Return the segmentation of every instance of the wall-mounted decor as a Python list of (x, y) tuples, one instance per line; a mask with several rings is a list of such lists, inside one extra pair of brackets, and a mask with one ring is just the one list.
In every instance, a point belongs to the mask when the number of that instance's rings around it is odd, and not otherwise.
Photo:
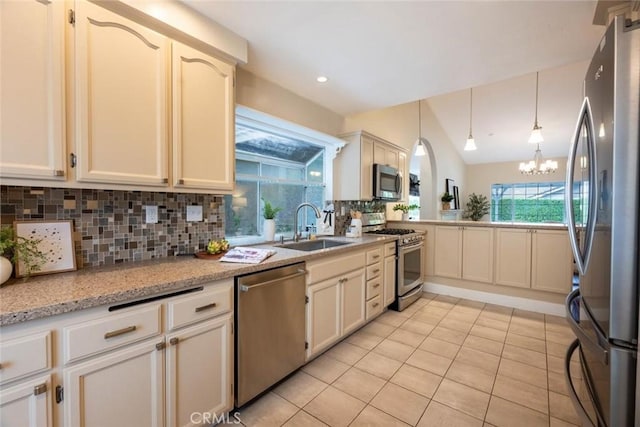
[(454, 209), (460, 209), (461, 204), (460, 202), (459, 195), (459, 191), (458, 186), (453, 186), (453, 192), (454, 200), (453, 198), (454, 205)]
[(445, 179), (445, 192), (452, 194), (453, 192), (453, 186), (455, 182), (455, 180), (451, 179)]
[[(39, 240), (38, 249), (45, 255), (46, 260), (43, 266), (37, 271), (30, 274), (36, 275), (76, 270), (76, 262), (73, 241), (73, 222), (69, 220), (61, 221), (14, 221), (15, 235), (30, 240)], [(16, 277), (21, 277), (26, 276), (25, 267), (19, 259), (16, 265)]]

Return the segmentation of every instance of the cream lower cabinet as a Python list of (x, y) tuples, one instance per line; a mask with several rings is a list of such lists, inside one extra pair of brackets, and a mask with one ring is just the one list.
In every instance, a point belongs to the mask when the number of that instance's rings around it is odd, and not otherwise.
[(52, 416), (52, 383), (50, 374), (22, 382), (13, 386), (2, 387), (0, 390), (0, 425), (8, 427), (14, 426), (45, 427), (50, 427), (53, 425)]
[(7, 178), (64, 181), (66, 173), (65, 166), (64, 47), (65, 2), (28, 0), (24, 1), (0, 1), (0, 10), (0, 111), (0, 177)]
[(397, 263), (396, 248), (396, 242), (392, 242), (384, 244), (384, 254), (383, 269), (384, 273), (383, 282), (383, 304), (386, 308), (395, 301), (396, 293), (396, 277), (397, 273), (396, 268)]
[(75, 366), (64, 369), (63, 378), (65, 386), (64, 398), (65, 426), (71, 427), (78, 426), (130, 425), (149, 426), (164, 426), (164, 340), (158, 338), (98, 357)]
[[(52, 379), (49, 372), (52, 367), (51, 331), (47, 330), (41, 332), (18, 334), (14, 339), (0, 340), (0, 426), (20, 426), (49, 427), (53, 425), (52, 418), (52, 396), (53, 392)], [(4, 338), (4, 334), (0, 334), (0, 338)]]
[(314, 356), (365, 323), (366, 319), (366, 284), (365, 251), (359, 251), (352, 253), (308, 262), (307, 295), (308, 299), (306, 317), (307, 339), (307, 358)]
[(569, 292), (571, 288), (573, 270), (572, 255), (566, 231), (535, 229), (519, 229), (497, 228), (496, 233), (496, 284), (541, 290), (565, 294)]
[(486, 227), (448, 226), (435, 226), (434, 233), (434, 275), (444, 277), (455, 278), (489, 283), (493, 282), (493, 228)]
[[(184, 329), (167, 336), (166, 361), (166, 404), (167, 426), (188, 426), (201, 419), (217, 419), (232, 407), (233, 401), (231, 386), (233, 369), (231, 331), (232, 319), (231, 314)], [(196, 414), (199, 418), (192, 418), (192, 414)], [(202, 415), (207, 412), (210, 416)]]

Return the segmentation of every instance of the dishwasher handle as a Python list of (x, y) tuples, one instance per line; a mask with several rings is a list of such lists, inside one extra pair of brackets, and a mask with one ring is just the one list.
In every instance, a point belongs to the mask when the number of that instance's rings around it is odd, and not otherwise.
[(298, 272), (287, 276), (281, 277), (266, 281), (257, 283), (252, 285), (240, 285), (239, 289), (243, 292), (247, 292), (252, 289), (268, 285), (297, 277), (307, 274), (307, 270), (299, 269)]

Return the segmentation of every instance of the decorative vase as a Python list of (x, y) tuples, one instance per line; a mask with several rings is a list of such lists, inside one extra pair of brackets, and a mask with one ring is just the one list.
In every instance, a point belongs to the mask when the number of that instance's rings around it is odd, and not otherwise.
[(275, 239), (275, 220), (273, 219), (266, 219), (264, 220), (263, 229), (263, 234), (266, 241), (274, 241)]
[(450, 210), (451, 207), (450, 202), (442, 202), (442, 210)]
[(11, 262), (6, 258), (4, 256), (0, 256), (0, 284), (2, 284), (6, 282), (11, 276), (13, 270), (13, 266)]
[(409, 219), (409, 213), (402, 213), (402, 221), (408, 221)]

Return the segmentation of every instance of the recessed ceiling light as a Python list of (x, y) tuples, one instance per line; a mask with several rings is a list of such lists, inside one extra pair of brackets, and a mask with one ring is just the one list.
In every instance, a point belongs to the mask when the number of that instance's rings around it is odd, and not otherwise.
[(317, 82), (322, 83), (326, 83), (328, 80), (329, 79), (325, 76), (318, 76), (316, 79)]

